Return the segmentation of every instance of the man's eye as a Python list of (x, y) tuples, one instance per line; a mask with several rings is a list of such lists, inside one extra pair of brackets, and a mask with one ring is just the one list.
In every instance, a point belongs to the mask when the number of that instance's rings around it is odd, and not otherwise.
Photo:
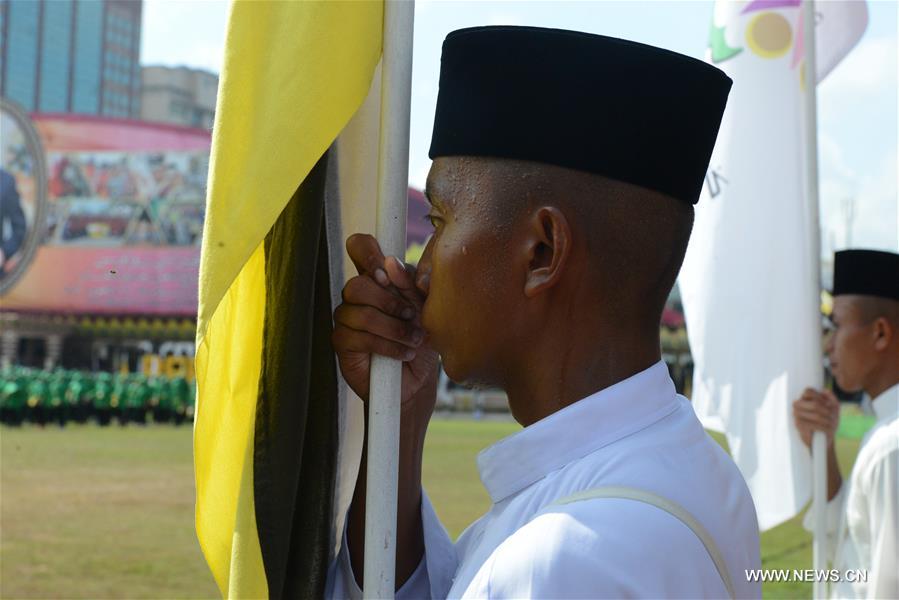
[(437, 217), (431, 214), (428, 214), (423, 217), (425, 221), (428, 221), (433, 228), (436, 229), (437, 225), (440, 221), (441, 220)]

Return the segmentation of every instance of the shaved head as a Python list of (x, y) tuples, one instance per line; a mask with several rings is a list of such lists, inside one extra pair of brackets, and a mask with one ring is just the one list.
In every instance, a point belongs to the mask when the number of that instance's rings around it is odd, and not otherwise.
[(869, 323), (879, 318), (884, 318), (895, 328), (899, 329), (899, 301), (880, 297), (863, 295), (853, 296), (853, 301), (857, 308), (861, 319), (865, 322)]
[(422, 311), (422, 323), (450, 378), (459, 382), (493, 385), (506, 389), (516, 420), (527, 424), (561, 406), (643, 370), (660, 360), (659, 325), (664, 305), (682, 263), (693, 224), (693, 206), (660, 193), (577, 170), (526, 161), (453, 156), (434, 159), (425, 192), (431, 206), (429, 216), (435, 229), (419, 261), (418, 276), (427, 298)]
[(498, 236), (508, 241), (517, 224), (523, 217), (544, 206), (555, 206), (567, 216), (576, 235), (583, 240), (590, 262), (591, 283), (602, 296), (604, 305), (619, 315), (628, 314), (653, 328), (658, 325), (664, 305), (682, 264), (693, 223), (694, 210), (692, 205), (657, 192), (585, 172), (535, 162), (487, 158), (458, 158), (459, 179), (479, 191), (485, 199), (482, 209), (493, 225)]

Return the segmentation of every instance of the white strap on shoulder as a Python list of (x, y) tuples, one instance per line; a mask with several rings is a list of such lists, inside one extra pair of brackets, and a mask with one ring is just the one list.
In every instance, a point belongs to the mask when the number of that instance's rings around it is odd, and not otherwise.
[(554, 501), (550, 506), (563, 505), (585, 500), (608, 498), (633, 500), (642, 502), (656, 507), (667, 512), (685, 524), (701, 541), (712, 560), (728, 592), (730, 598), (736, 598), (734, 586), (729, 571), (721, 553), (708, 531), (685, 509), (681, 506), (668, 499), (647, 491), (634, 488), (619, 486), (605, 486), (598, 488), (582, 491)]

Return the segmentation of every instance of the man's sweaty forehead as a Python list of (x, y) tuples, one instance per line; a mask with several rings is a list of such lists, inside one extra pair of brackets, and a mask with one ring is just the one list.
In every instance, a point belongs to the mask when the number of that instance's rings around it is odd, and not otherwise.
[(424, 193), (426, 198), (432, 206), (441, 210), (447, 210), (451, 204), (455, 204), (450, 200), (454, 198), (459, 190), (453, 189), (456, 182), (457, 184), (461, 175), (453, 167), (452, 160), (441, 158), (433, 162), (427, 178)]
[(426, 199), (430, 205), (436, 208), (440, 208), (441, 204), (439, 200), (435, 191), (435, 187), (432, 183), (431, 175), (429, 175), (423, 192)]
[(458, 201), (481, 198), (502, 186), (505, 171), (514, 172), (514, 179), (518, 179), (523, 175), (522, 170), (529, 170), (521, 164), (535, 165), (538, 163), (523, 163), (519, 161), (489, 157), (465, 156), (453, 156), (434, 158), (426, 183), (426, 195), (430, 194), (430, 199), (433, 204), (445, 207), (455, 207)]

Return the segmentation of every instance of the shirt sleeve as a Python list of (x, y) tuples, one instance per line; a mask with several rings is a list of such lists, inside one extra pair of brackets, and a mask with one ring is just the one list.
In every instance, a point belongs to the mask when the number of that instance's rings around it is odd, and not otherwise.
[(871, 547), (871, 561), (868, 584), (868, 598), (899, 598), (899, 533), (899, 466), (899, 448), (894, 448), (874, 465), (866, 482), (866, 496), (868, 507)]
[[(455, 548), (445, 529), (439, 520), (426, 493), (422, 489), (422, 516), (424, 536), (425, 554), (415, 571), (396, 593), (396, 600), (442, 599), (447, 597), (457, 568), (458, 561)], [(326, 585), (325, 598), (332, 600), (344, 599), (355, 600), (362, 600), (362, 591), (356, 582), (349, 555), (346, 533), (344, 528), (343, 540), (337, 557), (330, 566)]]
[[(835, 559), (835, 555), (837, 543), (837, 538), (845, 505), (847, 494), (846, 490), (847, 486), (845, 479), (834, 498), (827, 502), (825, 509), (825, 520), (826, 524), (825, 535), (825, 541), (826, 555), (828, 562), (833, 563)], [(805, 515), (802, 524), (804, 529), (814, 534), (814, 525), (815, 503), (813, 501)]]

